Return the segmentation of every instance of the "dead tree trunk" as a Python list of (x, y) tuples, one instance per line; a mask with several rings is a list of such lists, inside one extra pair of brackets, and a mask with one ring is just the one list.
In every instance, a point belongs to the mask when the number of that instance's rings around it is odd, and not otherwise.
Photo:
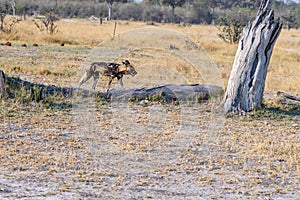
[(110, 22), (112, 15), (112, 9), (114, 0), (106, 0), (108, 9), (108, 19)]
[(243, 34), (240, 40), (237, 52), (235, 58), (224, 99), (224, 111), (227, 113), (232, 111), (241, 112), (248, 112), (261, 106), (268, 66), (275, 42), (279, 35), (282, 28), (282, 24), (279, 19), (274, 20), (274, 14), (271, 8), (271, 0), (263, 0), (257, 13), (255, 20), (251, 24), (250, 21), (243, 30)]
[(10, 2), (13, 12), (13, 16), (17, 15), (16, 14), (16, 0), (11, 0)]

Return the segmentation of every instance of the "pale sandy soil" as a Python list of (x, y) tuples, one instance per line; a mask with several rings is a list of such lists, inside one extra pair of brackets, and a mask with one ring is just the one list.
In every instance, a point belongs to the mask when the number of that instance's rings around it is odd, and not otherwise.
[(1, 151), (0, 198), (5, 199), (167, 199), (299, 199), (299, 130), (300, 126), (299, 113), (280, 113), (272, 119), (273, 111), (256, 119), (256, 115), (225, 118), (214, 104), (180, 105), (165, 105), (157, 104), (142, 106), (137, 104), (105, 105), (96, 104), (92, 99), (75, 103), (70, 110), (50, 110), (33, 106), (29, 107), (11, 107), (7, 104), (1, 106), (0, 147)]

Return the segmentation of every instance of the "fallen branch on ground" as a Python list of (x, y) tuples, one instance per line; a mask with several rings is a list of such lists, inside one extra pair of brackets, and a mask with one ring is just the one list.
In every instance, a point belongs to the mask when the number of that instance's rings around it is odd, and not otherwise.
[(293, 105), (295, 105), (300, 106), (300, 96), (298, 95), (294, 95), (279, 91), (277, 93), (278, 98), (279, 96), (279, 101), (284, 104)]

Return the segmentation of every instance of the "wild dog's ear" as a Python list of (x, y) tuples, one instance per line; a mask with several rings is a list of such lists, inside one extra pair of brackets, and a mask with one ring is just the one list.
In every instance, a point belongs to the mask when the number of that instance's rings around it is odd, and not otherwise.
[(127, 60), (124, 60), (122, 63), (125, 65), (129, 65), (131, 63)]

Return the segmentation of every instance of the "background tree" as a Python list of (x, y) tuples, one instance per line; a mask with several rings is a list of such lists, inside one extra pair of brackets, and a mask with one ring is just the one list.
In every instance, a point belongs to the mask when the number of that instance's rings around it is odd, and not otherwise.
[(286, 9), (282, 12), (281, 17), (282, 18), (284, 23), (286, 24), (286, 28), (289, 30), (291, 28), (296, 28), (298, 27), (297, 18), (297, 12), (299, 16), (300, 7), (296, 5), (298, 4), (292, 1), (291, 1), (286, 4)]
[[(225, 13), (237, 9), (243, 9), (256, 10), (261, 0), (242, 0), (238, 1), (234, 0), (144, 0), (140, 3), (136, 3), (132, 0), (49, 0), (0, 0), (0, 4), (5, 4), (9, 7), (6, 10), (6, 14), (14, 13), (10, 1), (16, 1), (16, 7), (15, 14), (21, 14), (32, 15), (35, 13), (45, 13), (51, 9), (52, 9), (55, 14), (61, 18), (87, 18), (93, 15), (99, 17), (108, 17), (108, 19), (124, 19), (141, 20), (157, 22), (176, 22), (214, 24), (220, 25), (221, 18), (226, 18)], [(300, 24), (300, 4), (292, 1), (287, 2), (271, 0), (275, 2), (273, 3), (276, 16), (285, 19), (285, 24), (289, 23), (291, 28), (297, 28)]]
[(133, 3), (128, 3), (124, 4), (121, 4), (120, 8), (118, 9), (117, 18), (123, 20), (142, 20), (143, 16), (143, 11), (142, 7), (137, 4)]
[(113, 4), (116, 2), (126, 3), (129, 1), (127, 0), (98, 0), (98, 2), (106, 2), (106, 3), (108, 10), (108, 20), (111, 20), (113, 17)]
[(3, 32), (4, 30), (4, 20), (6, 16), (6, 14), (4, 13), (0, 13), (0, 32)]
[(162, 3), (166, 5), (169, 5), (171, 7), (172, 19), (173, 17), (172, 21), (174, 24), (175, 20), (175, 9), (176, 7), (180, 7), (185, 4), (186, 0), (162, 0)]
[(189, 22), (194, 23), (207, 24), (211, 24), (213, 21), (213, 15), (214, 11), (213, 11), (215, 7), (211, 8), (209, 4), (208, 4), (206, 0), (194, 0), (192, 4), (193, 15), (191, 21)]
[(9, 33), (11, 33), (12, 32), (14, 27), (20, 20), (15, 17), (7, 18), (7, 15), (10, 11), (9, 4), (6, 2), (0, 2), (0, 32)]
[(143, 14), (142, 19), (146, 21), (159, 22), (161, 22), (163, 19), (164, 14), (162, 9), (162, 5), (160, 1), (158, 0), (144, 0), (138, 5), (141, 5), (143, 11), (142, 16)]
[(214, 23), (215, 17), (215, 9), (218, 5), (219, 1), (217, 0), (204, 0), (205, 3), (206, 1), (207, 6), (209, 9), (211, 13), (212, 18), (212, 22)]
[(291, 12), (287, 12), (283, 14), (282, 17), (281, 17), (286, 25), (287, 30), (290, 30), (292, 24), (296, 21), (294, 16)]
[(16, 0), (10, 0), (11, 8), (12, 6), (13, 16), (17, 15), (16, 14)]
[(44, 31), (48, 34), (53, 35), (57, 33), (58, 31), (58, 26), (54, 23), (60, 19), (55, 15), (53, 11), (51, 11), (44, 14), (46, 15), (42, 17), (38, 20), (42, 23), (38, 23), (37, 20), (33, 20), (34, 23), (38, 29), (42, 32), (44, 32)]
[(111, 20), (112, 12), (112, 11), (114, 0), (106, 0), (107, 5), (108, 9), (108, 20)]
[(225, 13), (219, 17), (217, 26), (221, 33), (217, 35), (223, 40), (232, 44), (233, 43), (238, 43), (239, 40), (244, 27), (251, 18), (252, 14), (250, 9), (244, 8), (233, 8), (225, 11)]
[(6, 16), (6, 8), (5, 10), (6, 5), (2, 2), (1, 4), (0, 2), (0, 31), (1, 33), (4, 29), (4, 20)]

